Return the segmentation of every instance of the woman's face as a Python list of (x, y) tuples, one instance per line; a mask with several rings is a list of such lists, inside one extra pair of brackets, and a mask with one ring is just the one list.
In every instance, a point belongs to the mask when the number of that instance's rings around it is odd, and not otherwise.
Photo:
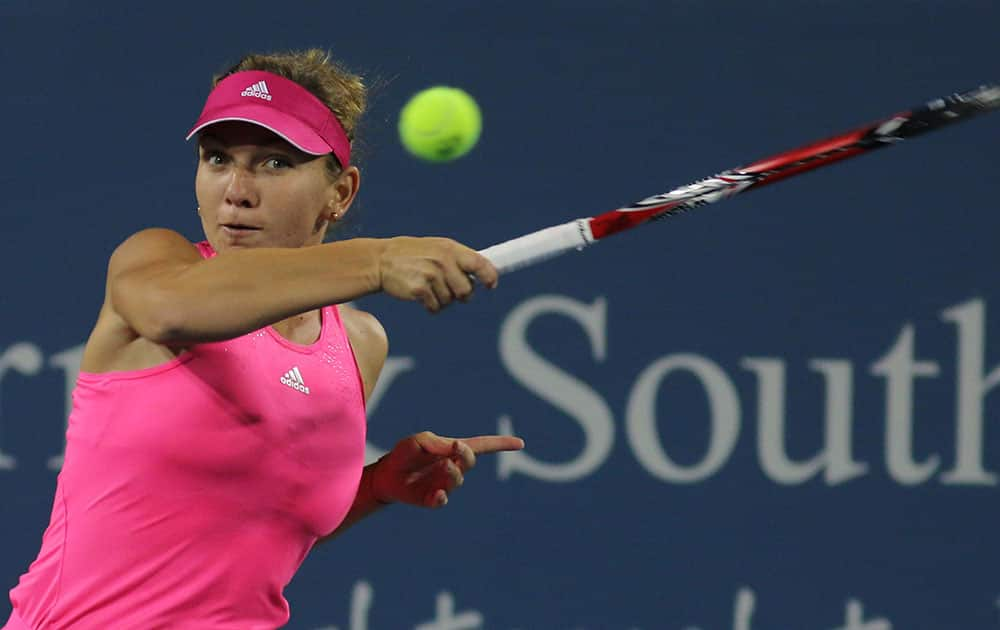
[(231, 121), (214, 124), (202, 131), (199, 137), (199, 161), (196, 178), (196, 196), (206, 237), (216, 251), (239, 247), (299, 247), (322, 243), (327, 224), (345, 213), (357, 189), (357, 171), (352, 166), (333, 182), (327, 171), (325, 156), (315, 156), (304, 153), (267, 129), (250, 123)]

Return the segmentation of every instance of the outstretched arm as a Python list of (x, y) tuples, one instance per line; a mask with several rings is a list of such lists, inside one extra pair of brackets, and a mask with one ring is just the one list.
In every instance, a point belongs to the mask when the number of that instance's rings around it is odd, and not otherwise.
[(380, 290), (401, 299), (419, 301), (429, 310), (435, 312), (455, 299), (464, 299), (473, 290), (468, 275), (474, 273), (485, 286), (495, 286), (498, 274), (491, 264), (475, 251), (449, 239), (400, 237), (388, 239), (355, 239), (301, 248), (256, 248), (225, 251), (210, 259), (202, 259), (194, 246), (178, 233), (163, 229), (151, 229), (137, 233), (117, 248), (108, 265), (108, 292), (112, 309), (140, 336), (161, 344), (181, 345), (232, 338), (292, 316), (327, 305), (345, 302)]

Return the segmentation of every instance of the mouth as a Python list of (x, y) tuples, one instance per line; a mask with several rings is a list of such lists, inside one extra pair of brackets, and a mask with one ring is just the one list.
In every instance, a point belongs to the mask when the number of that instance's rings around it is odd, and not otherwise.
[(260, 227), (245, 224), (233, 223), (221, 224), (222, 231), (233, 236), (243, 236), (251, 234), (255, 232), (260, 231)]

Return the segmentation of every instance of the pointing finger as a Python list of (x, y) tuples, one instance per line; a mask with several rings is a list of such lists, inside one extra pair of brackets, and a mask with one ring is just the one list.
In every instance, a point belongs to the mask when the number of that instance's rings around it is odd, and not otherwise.
[(478, 454), (520, 450), (524, 448), (524, 441), (520, 437), (497, 435), (472, 437), (468, 438), (454, 438), (437, 435), (429, 431), (425, 431), (414, 436), (416, 443), (421, 450), (429, 454), (446, 456), (451, 455), (457, 455), (463, 459), (468, 458), (463, 453), (463, 447), (470, 449), (473, 457)]
[(521, 438), (510, 436), (480, 436), (462, 439), (472, 450), (475, 454), (492, 453), (504, 451), (514, 451), (524, 449), (524, 442)]

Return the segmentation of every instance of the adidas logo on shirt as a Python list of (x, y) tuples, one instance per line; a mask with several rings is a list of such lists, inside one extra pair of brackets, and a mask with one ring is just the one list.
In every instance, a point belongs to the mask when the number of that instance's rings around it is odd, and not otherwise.
[(250, 96), (260, 98), (267, 101), (272, 101), (272, 96), (269, 92), (265, 82), (263, 80), (248, 87), (240, 93), (241, 96)]
[(281, 383), (307, 395), (310, 395), (310, 388), (306, 386), (297, 366), (295, 366), (280, 378)]

